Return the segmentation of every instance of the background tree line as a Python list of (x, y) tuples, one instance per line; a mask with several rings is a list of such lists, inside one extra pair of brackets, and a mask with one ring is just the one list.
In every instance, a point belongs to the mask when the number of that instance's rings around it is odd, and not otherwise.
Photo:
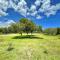
[(49, 28), (42, 30), (42, 26), (38, 26), (33, 22), (30, 20), (26, 18), (23, 18), (19, 20), (19, 22), (12, 24), (10, 25), (12, 26), (1, 28), (0, 29), (0, 34), (4, 34), (13, 33), (20, 33), (22, 36), (22, 33), (28, 33), (26, 34), (30, 33), (32, 34), (33, 33), (42, 33), (50, 35), (55, 35), (60, 34), (60, 28)]
[(43, 29), (43, 33), (49, 35), (56, 35), (60, 34), (60, 28), (48, 28), (44, 30)]
[(20, 33), (22, 36), (22, 33), (28, 33), (26, 34), (31, 33), (32, 34), (34, 32), (42, 32), (42, 27), (41, 26), (37, 26), (35, 23), (30, 20), (27, 19), (27, 18), (23, 18), (19, 20), (19, 22), (12, 24), (10, 25), (12, 26), (1, 28), (0, 29), (0, 34), (4, 34), (13, 33)]

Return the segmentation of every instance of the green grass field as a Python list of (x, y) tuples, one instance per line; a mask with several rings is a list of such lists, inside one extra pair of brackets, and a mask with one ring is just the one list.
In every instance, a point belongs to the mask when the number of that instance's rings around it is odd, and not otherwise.
[(60, 60), (60, 36), (59, 35), (55, 36), (51, 36), (40, 34), (33, 34), (32, 37), (29, 33), (29, 35), (23, 34), (23, 36), (21, 36), (18, 34), (8, 34), (6, 35), (0, 35), (0, 60)]

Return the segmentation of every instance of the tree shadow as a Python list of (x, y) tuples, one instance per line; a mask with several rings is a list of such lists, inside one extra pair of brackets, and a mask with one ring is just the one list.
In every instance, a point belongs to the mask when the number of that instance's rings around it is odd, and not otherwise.
[(14, 39), (44, 39), (41, 37), (37, 37), (34, 35), (25, 35), (21, 36), (16, 36), (12, 38)]

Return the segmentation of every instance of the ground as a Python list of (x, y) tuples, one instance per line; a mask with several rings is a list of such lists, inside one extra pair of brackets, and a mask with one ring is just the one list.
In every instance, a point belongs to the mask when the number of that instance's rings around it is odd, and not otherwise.
[(33, 35), (32, 33), (32, 37), (29, 33), (29, 35), (23, 34), (23, 36), (22, 36), (19, 34), (14, 34), (0, 35), (0, 60), (60, 60), (60, 35), (54, 36), (49, 36), (47, 35), (34, 33)]

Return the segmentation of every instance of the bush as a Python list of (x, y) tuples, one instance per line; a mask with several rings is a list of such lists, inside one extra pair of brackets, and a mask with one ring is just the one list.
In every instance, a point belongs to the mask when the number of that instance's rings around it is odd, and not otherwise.
[(45, 34), (52, 35), (57, 35), (58, 31), (58, 29), (56, 28), (47, 28), (49, 29), (45, 29), (44, 32)]

